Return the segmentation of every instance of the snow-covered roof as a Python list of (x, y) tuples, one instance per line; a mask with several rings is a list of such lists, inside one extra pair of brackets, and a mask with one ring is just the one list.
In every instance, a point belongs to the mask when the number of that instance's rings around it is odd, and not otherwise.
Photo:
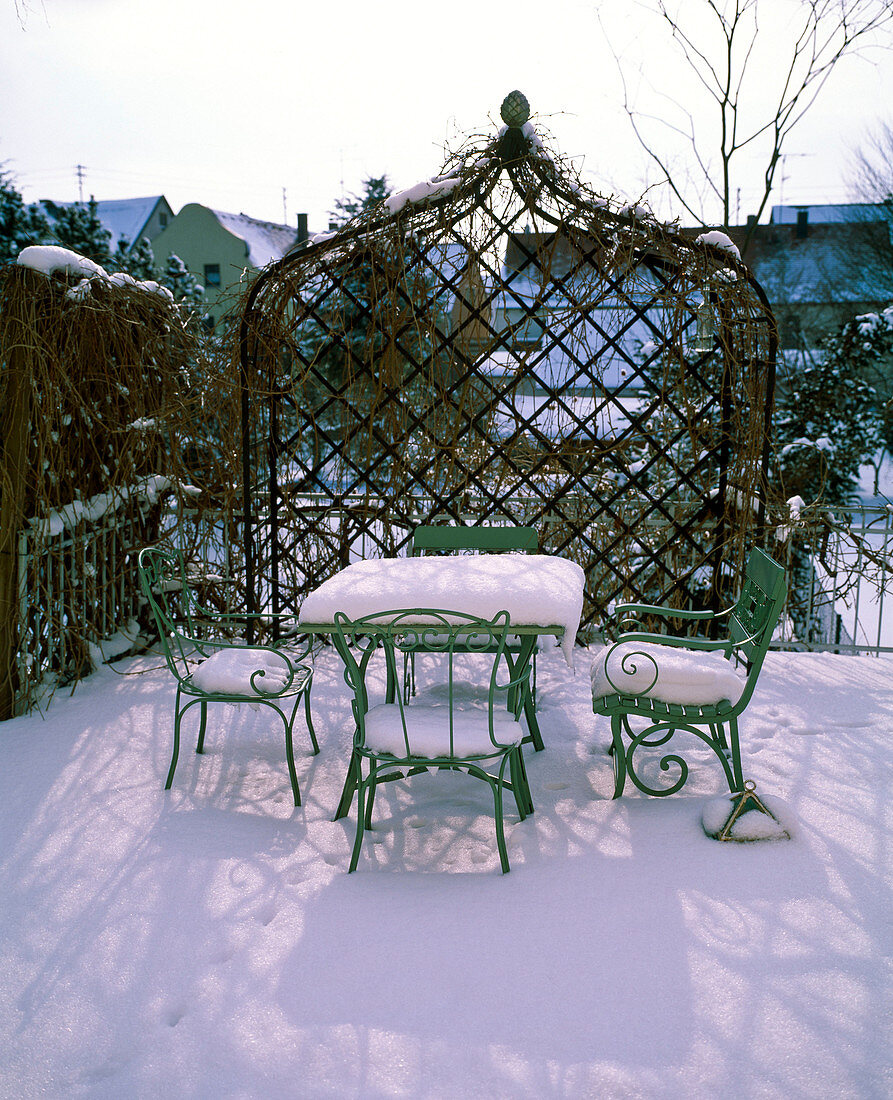
[(800, 205), (777, 205), (772, 207), (770, 224), (796, 224), (801, 213), (807, 213), (809, 226), (823, 224), (845, 222), (862, 222), (874, 220), (881, 220), (889, 216), (883, 204), (867, 203), (846, 203), (848, 204)]
[(236, 237), (242, 239), (247, 246), (249, 263), (251, 267), (261, 268), (276, 260), (281, 259), (297, 241), (297, 228), (259, 220), (243, 214), (234, 214), (213, 210), (212, 212), (222, 227)]
[[(114, 250), (120, 238), (125, 236), (132, 245), (140, 239), (151, 216), (159, 202), (163, 202), (167, 205), (163, 195), (115, 200), (101, 200), (96, 202), (97, 215), (103, 225), (111, 234), (110, 246)], [(60, 202), (44, 199), (38, 204), (46, 216), (55, 221), (61, 210), (79, 204), (72, 202)]]
[(887, 227), (881, 222), (846, 222), (842, 221), (810, 225), (807, 235), (800, 236), (794, 224), (761, 226), (745, 252), (745, 260), (773, 303), (886, 302), (893, 296), (893, 286), (881, 266), (868, 261), (873, 252), (872, 235), (880, 234), (880, 242), (886, 239)]

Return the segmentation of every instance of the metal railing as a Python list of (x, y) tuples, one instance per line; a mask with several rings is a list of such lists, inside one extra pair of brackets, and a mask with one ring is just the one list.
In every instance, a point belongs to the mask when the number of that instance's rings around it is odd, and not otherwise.
[(134, 506), (119, 510), (113, 508), (97, 519), (81, 520), (73, 525), (38, 530), (30, 526), (20, 532), (18, 540), (18, 616), (15, 673), (14, 712), (20, 714), (35, 706), (43, 683), (64, 684), (80, 677), (103, 651), (102, 645), (138, 617), (141, 599), (129, 562), (129, 554), (146, 540), (147, 507)]
[[(893, 652), (893, 617), (889, 609), (893, 599), (893, 505), (856, 505), (824, 512), (832, 528), (817, 538), (816, 517), (804, 513), (802, 530), (794, 529), (785, 543), (790, 565), (799, 538), (806, 538), (815, 551), (806, 557), (807, 569), (789, 570), (789, 591), (788, 612), (773, 642), (773, 648), (794, 648), (845, 653), (883, 654)], [(798, 632), (792, 605), (795, 599), (801, 627)]]
[[(139, 615), (141, 599), (131, 558), (134, 550), (149, 541), (145, 508), (113, 510), (97, 520), (39, 536), (28, 528), (19, 537), (19, 643), (16, 658), (16, 714), (32, 707), (46, 678), (62, 684), (82, 674), (93, 644), (103, 656), (102, 644)], [(847, 535), (833, 534), (824, 538), (819, 552), (806, 556), (807, 572), (797, 574), (799, 617), (810, 624), (807, 638), (798, 633), (790, 607), (772, 647), (870, 654), (893, 653), (893, 616), (888, 609), (893, 602), (893, 507), (851, 507), (831, 518)], [(154, 532), (184, 550), (200, 582), (211, 586), (222, 609), (237, 611), (244, 601), (244, 567), (238, 530), (242, 517), (224, 517), (183, 510), (166, 512)], [(798, 535), (797, 531), (769, 551), (778, 558), (791, 557)], [(364, 535), (350, 547), (350, 560), (377, 552)], [(301, 502), (313, 508), (317, 501)]]

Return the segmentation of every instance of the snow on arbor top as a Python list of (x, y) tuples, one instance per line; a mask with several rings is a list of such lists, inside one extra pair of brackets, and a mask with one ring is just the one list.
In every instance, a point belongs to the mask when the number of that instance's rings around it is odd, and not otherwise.
[(719, 231), (711, 231), (697, 236), (695, 243), (711, 245), (729, 253), (737, 260), (741, 259), (740, 252), (738, 248), (726, 233)]
[(448, 193), (461, 182), (460, 177), (451, 175), (445, 176), (435, 176), (430, 179), (419, 182), (411, 187), (395, 193), (384, 200), (384, 204), (391, 214), (397, 214), (407, 204), (417, 204), (431, 198), (439, 197)]
[(40, 272), (48, 276), (58, 273), (81, 276), (81, 282), (66, 293), (74, 300), (82, 300), (89, 291), (89, 280), (96, 278), (118, 287), (128, 286), (161, 296), (173, 303), (173, 296), (169, 289), (152, 280), (143, 281), (137, 280), (125, 272), (119, 272), (109, 275), (99, 264), (71, 250), (58, 246), (29, 246), (22, 250), (17, 259), (17, 264)]
[(18, 265), (31, 268), (49, 276), (58, 272), (86, 277), (99, 277), (104, 279), (108, 277), (106, 271), (101, 266), (71, 250), (58, 246), (29, 246), (22, 250), (17, 259)]
[(583, 605), (584, 573), (579, 565), (561, 557), (529, 554), (485, 554), (375, 559), (358, 561), (331, 577), (305, 599), (300, 610), (300, 623), (332, 623), (337, 611), (353, 619), (378, 612), (416, 608), (435, 608), (490, 618), (507, 609), (512, 626), (563, 626), (561, 647), (570, 665)]

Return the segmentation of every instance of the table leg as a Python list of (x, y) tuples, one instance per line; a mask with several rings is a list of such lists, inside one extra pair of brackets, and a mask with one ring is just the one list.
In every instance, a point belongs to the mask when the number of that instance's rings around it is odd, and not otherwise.
[(395, 652), (393, 646), (385, 645), (384, 650), (387, 674), (385, 702), (390, 703), (394, 703), (397, 698), (397, 690), (398, 682), (396, 660)]
[[(541, 751), (544, 746), (537, 719), (529, 678), (525, 686), (512, 689), (509, 693), (508, 708), (513, 711), (517, 702), (517, 691), (523, 691), (523, 708), (529, 731), (528, 736), (524, 738), (524, 743), (529, 742), (533, 744), (535, 751)], [(515, 671), (518, 666), (531, 668), (533, 653), (537, 643), (537, 635), (521, 635), (517, 657), (505, 649), (505, 655), (511, 678), (515, 677)]]

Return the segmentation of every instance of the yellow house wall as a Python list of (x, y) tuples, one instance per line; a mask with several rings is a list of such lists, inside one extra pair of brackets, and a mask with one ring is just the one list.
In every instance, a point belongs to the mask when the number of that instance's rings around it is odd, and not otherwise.
[[(176, 254), (204, 287), (206, 308), (216, 323), (230, 310), (243, 285), (241, 280), (248, 263), (248, 249), (246, 243), (222, 227), (208, 207), (193, 203), (183, 207), (168, 227), (159, 234), (152, 243), (158, 269), (163, 270), (170, 254)], [(205, 264), (219, 264), (221, 284), (218, 288), (205, 286)]]

